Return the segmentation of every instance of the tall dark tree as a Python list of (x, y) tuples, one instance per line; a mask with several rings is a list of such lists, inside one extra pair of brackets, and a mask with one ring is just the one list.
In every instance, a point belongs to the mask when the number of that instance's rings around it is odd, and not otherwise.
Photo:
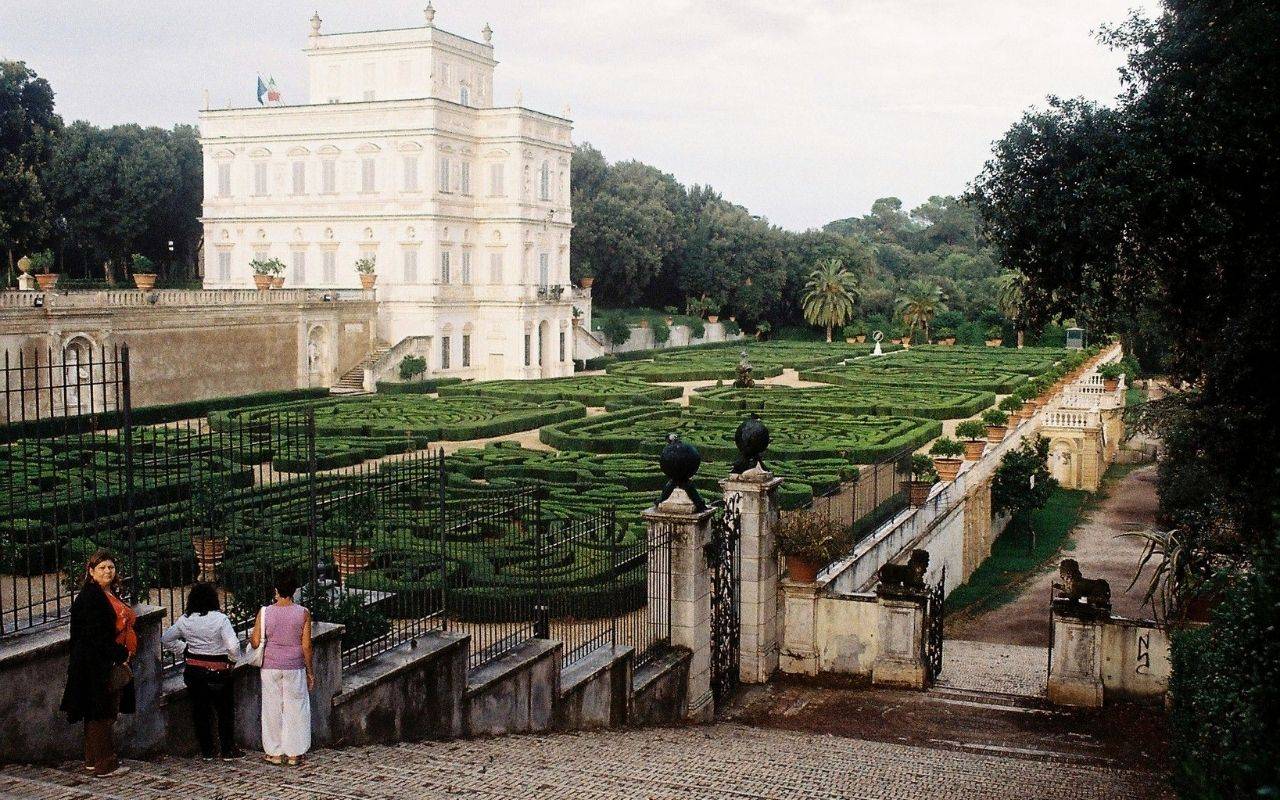
[(12, 275), (17, 257), (46, 243), (52, 229), (47, 197), (42, 173), (52, 154), (57, 135), (63, 123), (54, 110), (54, 94), (50, 85), (22, 62), (0, 60), (0, 246), (5, 252), (7, 273)]

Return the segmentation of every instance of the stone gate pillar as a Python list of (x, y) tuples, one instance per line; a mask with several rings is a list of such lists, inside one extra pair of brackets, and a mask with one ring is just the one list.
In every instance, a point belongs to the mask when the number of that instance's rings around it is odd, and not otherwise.
[(1053, 623), (1051, 634), (1053, 647), (1047, 690), (1048, 701), (1058, 704), (1100, 708), (1103, 704), (1102, 659), (1102, 632), (1103, 618), (1100, 612), (1091, 611), (1087, 606), (1055, 599)]
[(882, 587), (878, 589), (879, 621), (876, 634), (878, 639), (878, 653), (872, 668), (872, 685), (924, 690), (928, 686), (929, 676), (925, 658), (926, 597), (922, 594), (902, 593), (894, 594), (884, 591)]
[(739, 495), (741, 533), (740, 608), (740, 682), (748, 684), (767, 683), (779, 665), (779, 580), (780, 572), (776, 538), (776, 530), (779, 512), (776, 493), (783, 479), (757, 467), (742, 474), (732, 474), (720, 483), (727, 497), (735, 493)]
[(689, 668), (685, 717), (695, 721), (710, 721), (715, 715), (711, 684), (711, 576), (705, 550), (710, 541), (710, 522), (714, 512), (710, 509), (698, 512), (684, 489), (676, 488), (668, 499), (642, 512), (651, 545), (670, 537), (670, 640), (672, 645), (687, 648), (692, 654)]

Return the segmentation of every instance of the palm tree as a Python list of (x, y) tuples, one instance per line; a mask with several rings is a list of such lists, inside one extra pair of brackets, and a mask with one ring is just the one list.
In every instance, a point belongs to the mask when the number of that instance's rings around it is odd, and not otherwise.
[(829, 259), (820, 262), (810, 275), (805, 287), (805, 292), (802, 303), (802, 310), (805, 320), (813, 325), (825, 327), (826, 341), (831, 343), (833, 327), (844, 325), (853, 317), (858, 296), (857, 284), (854, 274), (845, 268), (840, 259)]
[(909, 342), (917, 325), (921, 326), (924, 332), (926, 341), (930, 338), (929, 326), (931, 321), (942, 305), (942, 293), (940, 288), (923, 282), (910, 284), (905, 294), (898, 301), (898, 310), (908, 327), (907, 341)]
[(1010, 270), (1002, 273), (997, 280), (997, 305), (1004, 316), (1014, 322), (1017, 335), (1017, 348), (1022, 349), (1024, 338), (1024, 331), (1019, 319), (1024, 301), (1024, 289), (1026, 282), (1026, 278), (1021, 272)]

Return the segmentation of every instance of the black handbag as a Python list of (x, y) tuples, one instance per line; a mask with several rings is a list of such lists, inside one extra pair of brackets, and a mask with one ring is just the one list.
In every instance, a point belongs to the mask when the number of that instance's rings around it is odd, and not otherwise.
[(108, 679), (108, 691), (111, 693), (119, 692), (133, 681), (133, 674), (130, 666), (126, 663), (120, 663), (112, 666)]

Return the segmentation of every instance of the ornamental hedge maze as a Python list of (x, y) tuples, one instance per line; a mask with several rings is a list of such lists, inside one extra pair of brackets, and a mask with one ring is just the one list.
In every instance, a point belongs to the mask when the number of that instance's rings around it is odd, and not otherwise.
[[(610, 364), (606, 369), (610, 376), (634, 377), (653, 382), (675, 382), (734, 379), (742, 350), (746, 349), (755, 380), (781, 375), (785, 368), (804, 369), (837, 364), (847, 359), (869, 355), (873, 345), (860, 345), (795, 342), (748, 342), (740, 346), (693, 350), (676, 350), (656, 353), (652, 361), (629, 361)], [(895, 345), (884, 345), (885, 352), (900, 348)]]
[(895, 387), (884, 383), (852, 387), (819, 387), (805, 388), (766, 386), (743, 389), (728, 387), (709, 387), (693, 392), (689, 405), (702, 409), (744, 412), (774, 412), (780, 414), (795, 412), (820, 413), (829, 411), (845, 415), (907, 416), (934, 419), (948, 419), (972, 416), (996, 402), (993, 392), (936, 387), (930, 388)]
[(602, 376), (572, 377), (531, 380), (502, 380), (457, 384), (440, 388), (440, 397), (475, 396), (501, 398), (536, 404), (559, 400), (576, 402), (591, 407), (611, 407), (640, 403), (655, 403), (681, 397), (681, 388), (656, 385), (636, 377)]

